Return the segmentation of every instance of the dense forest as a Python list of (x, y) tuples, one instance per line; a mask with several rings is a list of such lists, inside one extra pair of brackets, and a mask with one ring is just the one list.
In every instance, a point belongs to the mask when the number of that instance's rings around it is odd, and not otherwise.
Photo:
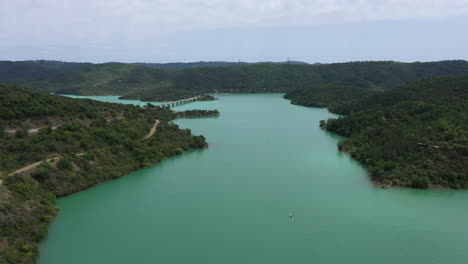
[(307, 89), (299, 89), (286, 94), (283, 98), (291, 99), (291, 103), (305, 106), (318, 107), (324, 107), (329, 109), (333, 112), (338, 112), (343, 105), (347, 105), (356, 102), (358, 102), (363, 98), (382, 92), (382, 90), (374, 87), (365, 87), (347, 86), (331, 84), (324, 85), (313, 86)]
[(69, 120), (79, 120), (94, 119), (100, 117), (108, 119), (115, 117), (125, 111), (129, 111), (134, 107), (130, 106), (115, 104), (108, 104), (93, 100), (86, 99), (82, 100), (74, 100), (70, 98), (58, 96), (52, 96), (48, 94), (33, 91), (29, 89), (7, 85), (0, 85), (0, 118), (3, 122), (3, 126), (10, 125), (20, 124), (27, 120), (30, 124), (40, 120), (50, 122), (58, 119)]
[[(150, 166), (167, 157), (181, 154), (185, 151), (207, 147), (204, 136), (192, 136), (190, 129), (182, 129), (168, 122), (178, 115), (172, 110), (161, 108), (151, 109), (128, 105), (104, 103), (90, 100), (73, 99), (42, 93), (7, 85), (0, 85), (0, 146), (0, 232), (0, 264), (35, 263), (38, 253), (38, 243), (47, 235), (47, 227), (57, 214), (55, 203), (56, 198), (77, 192), (106, 181), (120, 177), (138, 169)], [(37, 133), (29, 134), (24, 131), (23, 123), (32, 124), (46, 124)], [(20, 123), (15, 134), (10, 135), (3, 132), (6, 126), (14, 127)], [(54, 129), (48, 123), (65, 120)], [(155, 134), (149, 134), (152, 125), (157, 126)], [(17, 170), (31, 164), (31, 168), (21, 171)]]
[(216, 117), (220, 115), (219, 111), (217, 110), (188, 110), (184, 111), (178, 111), (176, 114), (178, 118), (183, 118), (202, 117)]
[[(29, 60), (25, 61), (0, 61), (0, 82), (4, 82), (13, 80), (46, 78), (51, 76), (71, 70), (86, 66), (90, 66), (94, 63), (84, 63), (68, 62), (45, 60)], [(202, 67), (222, 67), (240, 65), (246, 65), (251, 63), (239, 62), (211, 61), (200, 61), (198, 62), (192, 62), (186, 63), (182, 62), (166, 63), (129, 63), (129, 65), (139, 65), (157, 68), (177, 70)]]
[(274, 62), (256, 62), (252, 63), (246, 62), (241, 62), (213, 61), (199, 61), (197, 62), (189, 62), (183, 63), (185, 62), (165, 63), (134, 63), (134, 64), (161, 68), (177, 70), (196, 68), (205, 67), (224, 67), (244, 65), (261, 64), (267, 63), (278, 64), (309, 64), (301, 61), (296, 61)]
[(168, 78), (168, 71), (163, 69), (149, 67), (137, 65), (118, 63), (107, 63), (103, 64), (92, 64), (69, 71), (63, 72), (50, 77), (35, 79), (18, 80), (14, 83), (24, 86), (28, 86), (41, 91), (68, 94), (91, 95), (124, 95), (129, 91), (152, 88), (165, 88), (163, 81)]
[(34, 61), (31, 60), (27, 61), (0, 61), (0, 82), (3, 83), (14, 80), (27, 79), (35, 79), (49, 77), (68, 71), (74, 70), (87, 65), (90, 65), (90, 63), (84, 63), (64, 62), (56, 61), (38, 60)]
[(159, 68), (163, 68), (167, 69), (178, 70), (194, 68), (203, 67), (224, 67), (249, 64), (250, 63), (242, 62), (236, 62), (216, 61), (201, 61), (197, 62), (191, 62), (183, 63), (185, 62), (163, 63), (134, 63), (138, 65), (149, 66)]
[[(351, 100), (330, 109), (347, 116), (320, 122), (321, 126), (327, 130), (334, 132), (349, 138), (339, 143), (339, 149), (349, 153), (353, 157), (370, 168), (372, 179), (381, 187), (445, 188), (468, 189), (468, 76), (462, 77), (450, 77), (428, 78), (411, 82), (387, 91), (368, 95), (358, 100)], [(315, 104), (315, 98), (311, 98), (311, 104)]]
[[(139, 99), (147, 101), (164, 101), (180, 99), (206, 93), (267, 93), (278, 92), (285, 93), (294, 92), (288, 97), (294, 101), (298, 101), (306, 92), (297, 92), (297, 90), (315, 89), (320, 86), (329, 85), (356, 87), (372, 90), (386, 89), (401, 85), (408, 81), (427, 77), (464, 75), (468, 73), (468, 61), (447, 61), (420, 63), (404, 63), (388, 61), (380, 62), (357, 62), (326, 64), (280, 63), (236, 64), (227, 67), (198, 67), (179, 69), (172, 69), (142, 64), (109, 63), (103, 64), (91, 64), (58, 73), (54, 75), (47, 75), (40, 78), (22, 78), (13, 82), (47, 92), (84, 95), (119, 95), (129, 99)], [(367, 93), (355, 87), (361, 93)]]
[(198, 101), (212, 101), (217, 100), (217, 98), (211, 95), (202, 95), (198, 97), (197, 100)]

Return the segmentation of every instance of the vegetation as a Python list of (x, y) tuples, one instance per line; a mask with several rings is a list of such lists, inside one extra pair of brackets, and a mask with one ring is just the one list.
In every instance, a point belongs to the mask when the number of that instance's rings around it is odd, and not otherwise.
[(184, 111), (180, 111), (176, 113), (177, 117), (180, 118), (200, 117), (215, 117), (220, 115), (219, 111), (217, 110), (188, 110)]
[(211, 101), (216, 100), (216, 97), (215, 97), (211, 95), (202, 95), (200, 96), (199, 96), (197, 100), (200, 101)]
[[(468, 61), (446, 61), (426, 63), (403, 63), (387, 61), (382, 62), (358, 62), (327, 64), (301, 64), (289, 63), (285, 64), (273, 63), (247, 64), (237, 64), (227, 67), (198, 67), (175, 70), (156, 67), (149, 64), (125, 64), (121, 63), (91, 64), (50, 76), (32, 80), (18, 80), (17, 83), (47, 92), (86, 95), (120, 95), (127, 99), (140, 99), (148, 101), (156, 101), (177, 100), (201, 94), (220, 92), (221, 93), (267, 93), (276, 92), (287, 93), (298, 90), (316, 89), (325, 85), (350, 86), (371, 89), (386, 89), (401, 85), (407, 81), (434, 76), (451, 76), (468, 74)], [(296, 102), (302, 96), (302, 92), (293, 92), (289, 98)]]
[[(466, 106), (463, 100), (465, 95), (452, 91), (450, 87), (464, 87), (463, 81), (465, 77), (430, 78), (405, 84), (409, 81), (430, 77), (468, 75), (468, 61), (447, 61), (423, 63), (382, 62), (358, 62), (308, 65), (297, 63), (284, 64), (270, 63), (232, 65), (228, 67), (185, 67), (174, 69), (165, 69), (157, 65), (112, 63), (87, 65), (39, 79), (19, 81), (49, 92), (56, 92), (89, 95), (101, 95), (118, 94), (126, 98), (160, 101), (175, 100), (208, 93), (251, 93), (284, 92), (293, 103), (310, 106), (328, 107), (331, 111), (348, 116), (322, 123), (324, 128), (350, 137), (340, 144), (340, 148), (371, 167), (373, 178), (385, 185), (400, 186), (414, 186), (437, 185), (455, 188), (466, 188), (466, 171), (452, 164), (451, 160), (465, 161), (453, 158), (456, 152), (460, 159), (465, 159), (466, 138), (464, 134), (465, 128), (460, 122), (466, 119)], [(27, 129), (16, 120), (16, 138), (25, 138)], [(118, 117), (119, 111), (109, 112), (104, 119), (112, 120)], [(86, 111), (79, 124), (86, 125), (93, 116), (86, 117)], [(442, 168), (446, 169), (452, 176), (443, 175)], [(11, 122), (6, 118), (6, 127), (12, 127)]]
[(20, 85), (28, 86), (46, 92), (52, 92), (62, 94), (95, 95), (123, 95), (134, 89), (140, 89), (157, 88), (162, 85), (161, 82), (167, 78), (167, 74), (166, 70), (129, 64), (117, 63), (106, 63), (104, 64), (91, 64), (72, 71), (68, 71), (49, 77), (39, 79), (18, 81), (16, 83)]
[(189, 98), (199, 95), (193, 91), (183, 90), (178, 90), (166, 88), (164, 89), (148, 89), (139, 90), (128, 95), (122, 96), (118, 99), (131, 100), (151, 101), (156, 102), (177, 101), (177, 100)]
[[(94, 65), (91, 63), (81, 63), (67, 62), (43, 60), (30, 60), (28, 61), (0, 61), (0, 82), (3, 82), (15, 80), (28, 80), (51, 77), (60, 73), (63, 73), (67, 71), (77, 69), (81, 67)], [(239, 65), (245, 65), (249, 63), (237, 62), (232, 62), (215, 61), (211, 62), (198, 62), (182, 63), (178, 62), (174, 63), (134, 63), (128, 65), (137, 65), (157, 68), (166, 69), (178, 70), (201, 67), (221, 67)]]
[(124, 112), (129, 111), (134, 108), (132, 106), (113, 104), (109, 104), (87, 99), (83, 100), (75, 100), (67, 97), (55, 96), (9, 85), (0, 85), (0, 119), (7, 123), (16, 123), (28, 120), (31, 124), (34, 120), (43, 120), (64, 119), (81, 120), (94, 119), (101, 117), (106, 119), (115, 117)]
[(388, 91), (370, 95), (360, 100), (352, 100), (332, 109), (349, 115), (321, 122), (321, 126), (328, 130), (349, 137), (343, 141), (339, 143), (339, 149), (350, 153), (352, 157), (358, 160), (370, 168), (372, 179), (383, 187), (397, 186), (419, 188), (468, 188), (468, 129), (468, 77), (451, 77), (429, 78), (409, 83)]
[(198, 62), (194, 62), (184, 63), (180, 62), (170, 63), (137, 63), (135, 64), (154, 67), (161, 68), (177, 70), (188, 69), (192, 68), (205, 67), (223, 67), (239, 65), (245, 65), (250, 63), (240, 62), (235, 62), (215, 61), (211, 61), (207, 62), (202, 61)]
[(90, 65), (89, 63), (74, 63), (55, 61), (35, 60), (37, 61), (0, 61), (0, 82), (13, 81), (11, 80), (31, 79), (44, 78), (51, 77), (60, 73), (72, 70), (77, 69), (83, 66)]
[[(2, 114), (0, 120), (2, 124), (19, 123), (25, 120), (33, 119), (40, 123), (47, 123), (51, 119), (59, 117), (67, 121), (53, 130), (50, 126), (42, 128), (34, 135), (9, 136), (5, 133), (0, 133), (0, 172), (3, 182), (0, 186), (0, 263), (34, 263), (38, 253), (38, 243), (47, 233), (47, 227), (56, 215), (55, 198), (71, 194), (103, 182), (120, 177), (138, 169), (150, 166), (165, 158), (180, 154), (184, 151), (206, 147), (205, 139), (201, 136), (192, 136), (189, 129), (181, 129), (168, 121), (176, 117), (176, 113), (168, 109), (160, 108), (151, 109), (128, 105), (104, 103), (87, 100), (81, 100), (40, 93), (21, 88), (4, 85), (0, 87), (0, 110)], [(42, 161), (38, 167), (11, 175), (16, 170), (32, 163)], [(155, 134), (145, 139), (155, 120), (161, 120)]]
[(301, 105), (315, 107), (324, 107), (328, 108), (333, 112), (337, 112), (342, 106), (358, 102), (362, 99), (377, 93), (381, 92), (381, 90), (370, 87), (360, 87), (346, 86), (331, 84), (326, 85), (320, 85), (311, 87), (307, 89), (296, 90), (289, 93), (284, 96), (287, 99), (291, 99), (291, 103)]

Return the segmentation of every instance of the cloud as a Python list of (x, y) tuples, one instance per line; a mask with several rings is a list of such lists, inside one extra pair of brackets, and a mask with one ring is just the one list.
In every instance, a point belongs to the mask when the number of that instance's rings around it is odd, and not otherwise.
[(395, 20), (440, 18), (464, 15), (468, 15), (468, 1), (464, 0), (310, 0), (157, 0), (19, 0), (12, 1), (0, 0), (0, 25), (2, 32), (13, 33), (18, 31), (36, 35), (63, 34), (80, 38), (89, 34), (94, 37), (104, 37), (115, 32), (139, 35), (158, 34), (183, 30), (207, 29), (228, 27), (290, 25), (298, 24), (346, 23), (356, 21), (383, 20)]
[(203, 0), (41, 0), (0, 0), (0, 45), (3, 51), (10, 47), (26, 46), (47, 47), (59, 46), (63, 48), (76, 46), (105, 51), (112, 47), (122, 50), (134, 49), (151, 42), (158, 46), (159, 41), (171, 35), (188, 33), (205, 30), (254, 28), (284, 26), (328, 24), (342, 24), (373, 21), (429, 20), (450, 18), (460, 16), (468, 16), (468, 0), (462, 0)]

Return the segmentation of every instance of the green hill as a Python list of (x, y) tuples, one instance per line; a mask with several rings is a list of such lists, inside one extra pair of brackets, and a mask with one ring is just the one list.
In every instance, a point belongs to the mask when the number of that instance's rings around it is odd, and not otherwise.
[[(17, 81), (16, 84), (32, 87), (35, 89), (45, 92), (71, 93), (80, 94), (92, 94), (96, 95), (115, 94), (115, 92), (121, 92), (118, 87), (109, 87), (108, 83), (118, 83), (120, 79), (128, 74), (136, 68), (146, 67), (119, 63), (109, 63), (105, 64), (92, 64), (70, 71), (63, 72), (50, 77), (31, 80), (25, 80)], [(137, 69), (135, 73), (136, 78), (141, 78)], [(126, 90), (131, 89), (127, 87)]]
[[(144, 100), (174, 100), (205, 93), (266, 93), (277, 92), (288, 93), (299, 90), (317, 89), (317, 86), (334, 85), (378, 89), (388, 89), (402, 84), (409, 81), (427, 77), (442, 76), (452, 76), (468, 74), (468, 61), (447, 61), (423, 63), (403, 63), (387, 61), (382, 62), (356, 62), (312, 65), (304, 64), (290, 64), (270, 63), (239, 65), (224, 67), (200, 67), (178, 70), (170, 70), (152, 66), (116, 63), (94, 64), (35, 80), (19, 81), (17, 83), (47, 92), (68, 93), (83, 95), (121, 95), (125, 98), (136, 98)], [(294, 101), (298, 101), (295, 95), (300, 97), (308, 92), (296, 92), (287, 96)], [(303, 101), (307, 105), (311, 104)]]
[(311, 88), (297, 90), (290, 92), (284, 96), (287, 99), (291, 99), (292, 104), (315, 107), (324, 107), (333, 112), (341, 112), (340, 106), (351, 104), (369, 96), (382, 92), (381, 89), (370, 87), (358, 87), (329, 84), (326, 85), (318, 85), (310, 87)]
[(138, 65), (148, 66), (166, 69), (179, 70), (194, 68), (203, 67), (223, 67), (248, 64), (250, 63), (241, 62), (237, 62), (217, 61), (201, 61), (197, 62), (189, 62), (185, 63), (185, 62), (163, 63), (134, 63)]
[[(55, 198), (75, 193), (100, 183), (120, 177), (141, 168), (150, 166), (167, 157), (181, 154), (185, 151), (207, 147), (203, 136), (192, 136), (189, 129), (182, 129), (169, 122), (178, 114), (170, 110), (157, 108), (147, 109), (129, 105), (104, 103), (90, 100), (73, 99), (60, 96), (47, 94), (8, 85), (0, 85), (0, 164), (0, 201), (0, 263), (34, 263), (38, 253), (38, 244), (46, 235), (48, 225), (56, 215)], [(36, 133), (28, 133), (28, 129), (34, 125), (42, 125)], [(3, 132), (6, 127), (17, 129), (16, 133), (10, 134)], [(157, 125), (156, 132), (148, 137), (152, 127)], [(18, 173), (19, 168), (27, 168), (26, 165), (32, 165), (27, 169)]]
[(431, 63), (410, 63), (388, 62), (358, 62), (312, 65), (280, 64), (260, 64), (213, 68), (197, 68), (174, 72), (172, 81), (174, 89), (192, 90), (206, 92), (218, 91), (223, 92), (259, 93), (264, 92), (288, 92), (300, 89), (308, 89), (318, 85), (334, 84), (338, 85), (362, 87), (373, 87), (385, 89), (400, 85), (408, 81), (431, 76), (447, 76), (468, 74), (468, 61), (442, 61)]
[(91, 65), (88, 63), (75, 63), (55, 61), (38, 60), (34, 61), (0, 61), (0, 82), (4, 82), (16, 80), (27, 79), (47, 78), (55, 75), (61, 73), (88, 65)]
[(358, 160), (370, 168), (372, 179), (385, 188), (395, 186), (421, 188), (468, 188), (468, 130), (468, 76), (462, 77), (448, 77), (430, 78), (411, 82), (391, 90), (369, 96), (363, 99), (340, 105), (338, 112), (350, 114), (344, 117), (321, 122), (321, 126), (328, 130), (349, 137), (339, 144), (340, 150), (350, 153), (352, 157)]

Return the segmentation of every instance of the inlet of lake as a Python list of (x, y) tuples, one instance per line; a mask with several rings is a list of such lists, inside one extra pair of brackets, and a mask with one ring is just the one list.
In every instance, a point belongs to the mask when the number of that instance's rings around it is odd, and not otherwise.
[[(222, 115), (216, 118), (181, 119), (173, 121), (183, 128), (190, 128), (192, 133), (205, 136), (209, 145), (207, 149), (187, 152), (180, 156), (168, 159), (154, 166), (59, 200), (60, 213), (50, 227), (48, 238), (41, 244), (39, 264), (155, 264), (259, 264), (263, 263), (322, 264), (410, 263), (441, 264), (468, 263), (468, 192), (445, 190), (378, 189), (373, 187), (366, 169), (347, 155), (338, 151), (336, 145), (342, 138), (319, 129), (319, 120), (335, 117), (325, 109), (303, 107), (292, 105), (279, 94), (255, 95), (219, 95), (217, 101), (197, 102), (175, 107), (175, 110), (198, 109), (218, 109)], [(138, 103), (134, 101), (120, 101), (115, 97), (97, 97), (96, 99), (117, 102)]]

